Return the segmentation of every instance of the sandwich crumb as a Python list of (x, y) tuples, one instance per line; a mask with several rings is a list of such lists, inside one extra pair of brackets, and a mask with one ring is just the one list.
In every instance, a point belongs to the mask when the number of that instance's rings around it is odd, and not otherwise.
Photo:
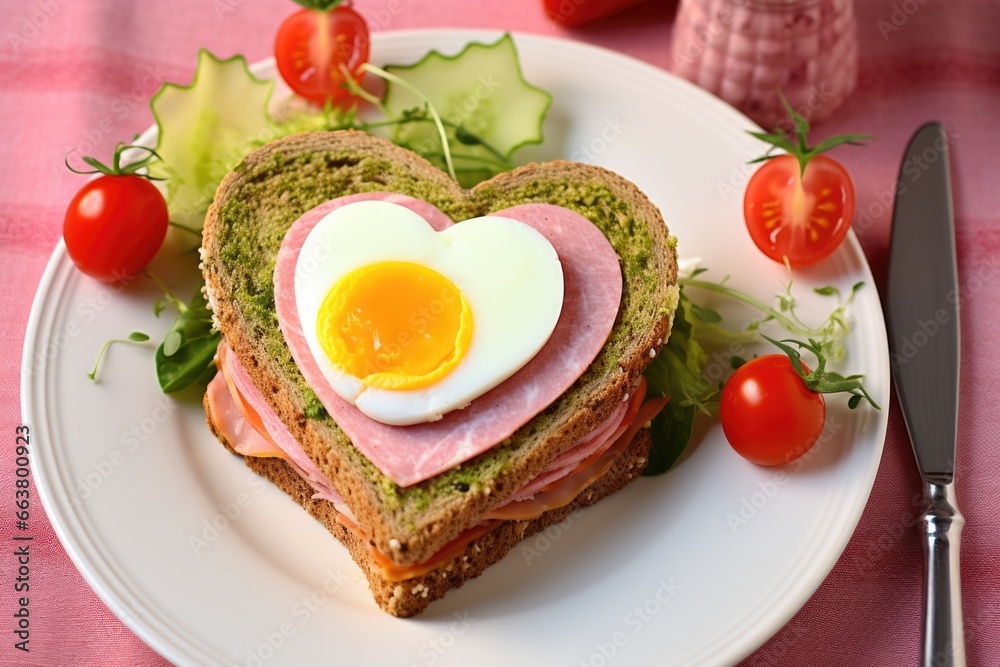
[(652, 424), (651, 421), (648, 421), (643, 424), (643, 428), (650, 429)]
[(656, 344), (657, 346), (661, 346), (663, 343), (663, 339), (661, 336), (659, 339), (658, 337)]
[(399, 551), (401, 548), (401, 542), (395, 538), (391, 538), (388, 543), (389, 547), (394, 551)]
[(392, 597), (402, 599), (404, 592), (402, 585), (396, 585), (393, 591)]
[(656, 350), (652, 348), (651, 348), (649, 352), (650, 359), (651, 358), (655, 358), (656, 354)]
[(429, 590), (422, 582), (411, 589), (411, 594), (415, 595), (419, 595), (423, 598), (427, 598)]
[(644, 458), (639, 458), (635, 461), (638, 466), (642, 466), (646, 463), (646, 459)]

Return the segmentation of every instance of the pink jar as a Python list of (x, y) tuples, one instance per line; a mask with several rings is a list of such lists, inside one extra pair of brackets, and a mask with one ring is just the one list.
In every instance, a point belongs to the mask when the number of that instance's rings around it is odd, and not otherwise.
[(852, 0), (681, 0), (675, 24), (672, 59), (674, 72), (706, 89), (741, 110), (767, 130), (790, 121), (777, 93), (779, 87), (796, 110), (811, 122), (830, 117), (854, 90), (857, 76), (857, 36)]

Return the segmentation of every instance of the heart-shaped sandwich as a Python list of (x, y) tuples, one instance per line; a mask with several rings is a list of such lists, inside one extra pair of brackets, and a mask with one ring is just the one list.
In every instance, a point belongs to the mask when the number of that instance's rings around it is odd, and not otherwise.
[(667, 337), (677, 299), (676, 252), (658, 210), (633, 184), (600, 167), (560, 161), (517, 168), (466, 191), (422, 158), (391, 143), (359, 132), (309, 132), (280, 139), (250, 153), (220, 185), (206, 222), (202, 255), (209, 300), (224, 340), (218, 354), (219, 373), (206, 394), (205, 405), (212, 431), (254, 470), (276, 483), (342, 540), (367, 576), (376, 602), (392, 615), (410, 616), (500, 559), (521, 539), (618, 490), (642, 472), (650, 441), (642, 427), (664, 400), (645, 400), (642, 372)]

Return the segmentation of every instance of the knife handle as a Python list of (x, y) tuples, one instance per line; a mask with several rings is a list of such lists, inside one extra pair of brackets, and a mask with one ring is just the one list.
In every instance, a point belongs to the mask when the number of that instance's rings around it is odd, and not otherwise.
[(924, 532), (923, 547), (925, 562), (924, 591), (924, 614), (922, 667), (965, 667), (966, 663), (959, 563), (960, 537), (965, 520), (958, 507), (953, 483), (942, 484), (927, 482), (924, 490), (925, 504), (922, 522)]

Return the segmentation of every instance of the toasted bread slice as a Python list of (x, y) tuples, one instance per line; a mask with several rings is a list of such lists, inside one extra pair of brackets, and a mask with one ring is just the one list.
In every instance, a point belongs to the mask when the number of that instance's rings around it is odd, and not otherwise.
[[(343, 497), (372, 544), (400, 566), (423, 562), (490, 510), (505, 503), (514, 492), (540, 473), (558, 454), (610, 415), (667, 337), (677, 300), (675, 248), (658, 210), (632, 183), (609, 171), (595, 166), (561, 161), (527, 165), (465, 191), (425, 159), (390, 142), (356, 131), (302, 133), (280, 139), (251, 152), (221, 183), (206, 220), (202, 251), (209, 300), (224, 338), (271, 407), (307, 453)], [(589, 370), (563, 395), (503, 443), (464, 464), (424, 482), (404, 488), (393, 483), (363, 456), (330, 418), (299, 371), (279, 329), (274, 306), (273, 272), (280, 244), (290, 226), (306, 211), (330, 199), (367, 190), (395, 192), (429, 201), (456, 222), (528, 202), (554, 203), (572, 209), (592, 221), (607, 237), (621, 259), (624, 287), (618, 318), (609, 338)]]
[[(338, 519), (338, 514), (332, 503), (322, 499), (313, 499), (314, 491), (283, 459), (244, 457), (246, 464), (250, 469), (274, 483), (327, 528), (331, 534), (345, 545), (354, 560), (364, 573), (375, 601), (386, 612), (399, 617), (409, 617), (419, 614), (433, 601), (441, 598), (451, 589), (460, 587), (468, 580), (477, 577), (500, 560), (521, 541), (566, 518), (580, 508), (592, 505), (623, 488), (638, 476), (648, 460), (650, 437), (647, 429), (641, 429), (607, 472), (587, 487), (569, 504), (561, 508), (551, 510), (532, 520), (502, 522), (486, 534), (470, 542), (463, 552), (421, 576), (395, 581), (387, 579), (374, 559), (369, 542), (361, 539)], [(204, 402), (209, 427), (226, 447), (235, 452), (215, 424), (207, 397)]]

